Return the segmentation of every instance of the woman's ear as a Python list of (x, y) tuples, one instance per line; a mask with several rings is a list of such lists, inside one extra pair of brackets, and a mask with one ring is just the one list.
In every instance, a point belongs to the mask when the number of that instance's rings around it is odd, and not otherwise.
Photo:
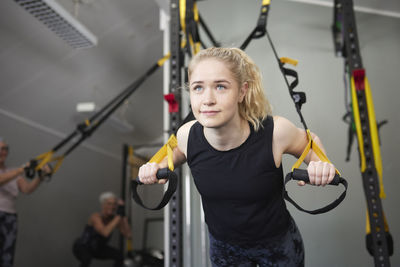
[(244, 82), (241, 87), (240, 89), (239, 96), (239, 103), (243, 102), (244, 98), (247, 93), (248, 89), (248, 82)]

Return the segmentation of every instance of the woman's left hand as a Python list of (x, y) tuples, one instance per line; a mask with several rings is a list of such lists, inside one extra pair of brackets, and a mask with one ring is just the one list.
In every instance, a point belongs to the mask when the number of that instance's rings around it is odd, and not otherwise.
[(45, 164), (40, 170), (39, 175), (40, 180), (42, 180), (47, 176), (51, 175), (52, 171), (52, 169), (50, 165), (49, 164)]
[[(335, 175), (336, 170), (334, 165), (328, 162), (316, 161), (310, 161), (307, 168), (309, 178), (309, 182), (310, 184), (320, 186), (320, 185), (324, 186), (332, 181)], [(299, 185), (304, 185), (306, 184), (302, 181), (298, 182)]]

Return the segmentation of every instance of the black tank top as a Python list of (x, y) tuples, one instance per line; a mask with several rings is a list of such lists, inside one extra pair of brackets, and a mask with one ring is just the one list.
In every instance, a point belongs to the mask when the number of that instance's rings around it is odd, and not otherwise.
[(202, 125), (197, 122), (191, 127), (188, 138), (187, 159), (196, 186), (201, 196), (206, 222), (210, 232), (216, 239), (237, 244), (244, 244), (261, 242), (280, 235), (286, 232), (290, 223), (290, 216), (288, 212), (282, 195), (283, 189), (283, 175), (282, 166), (276, 169), (272, 151), (272, 137), (274, 125), (272, 117), (268, 116), (263, 122), (263, 126), (256, 132), (250, 124), (250, 135), (243, 144), (236, 148), (226, 151), (219, 151), (213, 148), (205, 138)]

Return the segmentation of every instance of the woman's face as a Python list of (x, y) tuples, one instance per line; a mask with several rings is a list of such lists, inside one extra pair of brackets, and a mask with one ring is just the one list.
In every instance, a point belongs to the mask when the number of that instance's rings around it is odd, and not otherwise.
[(7, 144), (1, 141), (0, 142), (0, 164), (2, 165), (4, 164), (6, 159), (8, 155), (8, 150), (9, 152), (8, 146)]
[(219, 128), (224, 126), (235, 120), (240, 120), (239, 114), (238, 105), (243, 99), (247, 88), (247, 84), (240, 87), (229, 69), (225, 65), (223, 62), (215, 59), (204, 59), (195, 65), (190, 76), (189, 82), (191, 106), (195, 117), (204, 127), (213, 128)]
[(104, 215), (109, 216), (115, 213), (117, 206), (117, 201), (116, 199), (112, 197), (105, 200), (102, 205), (102, 212)]

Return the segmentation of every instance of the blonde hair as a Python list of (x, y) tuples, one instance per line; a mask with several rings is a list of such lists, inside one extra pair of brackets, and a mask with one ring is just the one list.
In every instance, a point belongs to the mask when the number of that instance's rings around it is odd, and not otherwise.
[(230, 70), (238, 84), (241, 87), (246, 81), (248, 85), (248, 90), (243, 101), (239, 105), (239, 113), (242, 118), (250, 122), (256, 131), (262, 126), (262, 122), (266, 117), (267, 115), (271, 114), (271, 107), (264, 93), (264, 89), (262, 85), (262, 77), (259, 69), (252, 59), (243, 51), (237, 48), (230, 48), (212, 47), (201, 51), (193, 57), (188, 66), (189, 79), (196, 65), (203, 60), (213, 58), (221, 61), (227, 64), (228, 69)]

